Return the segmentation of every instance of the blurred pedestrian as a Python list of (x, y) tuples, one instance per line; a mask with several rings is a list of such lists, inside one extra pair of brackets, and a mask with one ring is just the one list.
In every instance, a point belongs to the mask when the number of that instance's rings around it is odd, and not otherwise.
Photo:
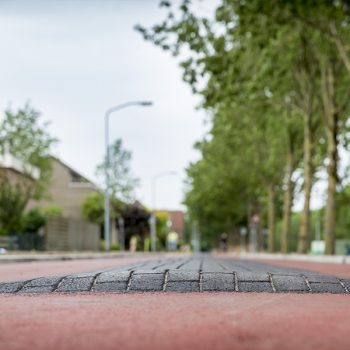
[(223, 232), (220, 236), (220, 248), (222, 252), (227, 252), (228, 244), (228, 237), (227, 233)]

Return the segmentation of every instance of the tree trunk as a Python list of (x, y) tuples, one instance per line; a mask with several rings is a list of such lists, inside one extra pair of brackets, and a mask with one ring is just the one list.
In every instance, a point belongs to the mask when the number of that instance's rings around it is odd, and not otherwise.
[(258, 252), (262, 251), (263, 249), (263, 235), (261, 221), (261, 207), (259, 202), (257, 202), (256, 209), (256, 214), (259, 218), (259, 220), (256, 224), (257, 243), (257, 248)]
[(292, 176), (294, 168), (294, 155), (291, 149), (287, 154), (286, 177), (286, 189), (284, 193), (283, 215), (282, 228), (281, 251), (284, 253), (288, 253), (288, 243), (290, 233), (291, 221), (291, 213), (293, 198), (293, 185)]
[(334, 254), (334, 246), (336, 217), (335, 202), (336, 188), (338, 177), (337, 173), (338, 169), (337, 163), (338, 159), (338, 143), (337, 139), (338, 129), (338, 114), (335, 105), (335, 95), (334, 84), (335, 84), (332, 66), (328, 65), (322, 67), (321, 71), (322, 75), (322, 97), (324, 109), (324, 113), (327, 145), (327, 157), (328, 161), (327, 168), (328, 181), (327, 194), (327, 198), (325, 210), (324, 226), (326, 249), (326, 254)]
[(303, 159), (304, 163), (304, 186), (303, 190), (304, 194), (304, 199), (303, 210), (301, 216), (301, 221), (299, 233), (298, 252), (303, 254), (307, 253), (309, 248), (310, 234), (310, 204), (312, 187), (313, 175), (313, 166), (312, 162), (313, 152), (313, 146), (311, 120), (311, 113), (305, 113), (304, 118), (304, 143), (303, 147), (304, 155)]
[(341, 39), (340, 35), (339, 35), (335, 25), (334, 21), (333, 21), (329, 23), (329, 27), (332, 38), (337, 48), (340, 57), (348, 73), (350, 74), (350, 60), (348, 55), (346, 46), (344, 44)]
[(269, 185), (268, 188), (268, 252), (273, 253), (275, 249), (275, 190), (273, 185)]

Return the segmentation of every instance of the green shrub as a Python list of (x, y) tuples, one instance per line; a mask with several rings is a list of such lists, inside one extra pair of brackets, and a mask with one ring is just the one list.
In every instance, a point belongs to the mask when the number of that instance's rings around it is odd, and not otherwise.
[(47, 219), (45, 215), (40, 208), (33, 208), (27, 212), (22, 216), (21, 225), (21, 231), (25, 233), (36, 233), (44, 226), (45, 226)]
[(61, 208), (57, 206), (50, 206), (52, 207), (45, 208), (44, 211), (45, 215), (47, 216), (62, 217), (63, 215), (63, 213), (62, 208)]
[(120, 250), (120, 246), (117, 244), (113, 244), (110, 246), (110, 250), (113, 251), (119, 251)]

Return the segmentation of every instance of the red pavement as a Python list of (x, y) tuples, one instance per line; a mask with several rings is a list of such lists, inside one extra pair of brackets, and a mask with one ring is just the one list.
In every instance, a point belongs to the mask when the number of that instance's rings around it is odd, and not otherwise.
[(350, 349), (349, 327), (350, 323), (350, 299), (348, 295), (255, 294), (227, 293), (202, 293), (176, 294), (149, 293), (145, 294), (85, 294), (75, 295), (63, 294), (34, 296), (22, 295), (0, 296), (0, 350), (37, 349), (82, 349), (86, 350), (123, 349), (196, 349), (200, 350), (231, 349), (319, 349), (329, 349), (346, 350)]
[(286, 260), (281, 260), (259, 259), (255, 259), (253, 260), (262, 263), (270, 264), (280, 266), (298, 268), (332, 275), (340, 277), (350, 277), (350, 264), (323, 263), (311, 262), (300, 261)]

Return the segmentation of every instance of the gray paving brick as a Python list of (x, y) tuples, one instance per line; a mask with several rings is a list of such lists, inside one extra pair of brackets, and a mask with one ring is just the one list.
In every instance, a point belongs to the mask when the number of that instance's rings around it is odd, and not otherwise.
[(10, 282), (8, 283), (0, 283), (0, 293), (13, 293), (18, 291), (24, 284), (24, 282)]
[(340, 283), (339, 284), (329, 283), (310, 283), (311, 288), (312, 292), (317, 293), (333, 293), (337, 294), (342, 293), (346, 293), (343, 287), (342, 287)]
[(237, 272), (237, 280), (243, 282), (268, 282), (271, 280), (270, 279), (269, 275), (265, 272)]
[(18, 293), (22, 294), (23, 293), (49, 293), (53, 291), (54, 290), (54, 286), (53, 285), (51, 286), (40, 286), (28, 287), (26, 286), (21, 289)]
[(213, 259), (204, 259), (203, 263), (202, 270), (206, 272), (229, 272), (229, 270), (228, 269), (223, 267), (223, 265), (218, 263), (219, 262)]
[(56, 290), (57, 292), (61, 292), (82, 291), (89, 291), (91, 287), (93, 281), (93, 277), (84, 277), (78, 278), (66, 277), (61, 282)]
[(167, 284), (166, 291), (185, 292), (198, 292), (199, 290), (199, 282), (193, 281), (181, 281), (179, 282), (168, 282)]
[(168, 281), (174, 282), (177, 281), (199, 281), (199, 271), (190, 271), (174, 270), (170, 270), (168, 274)]
[(128, 271), (110, 271), (102, 273), (96, 277), (96, 283), (113, 282), (127, 282), (129, 278), (130, 274), (130, 272)]
[(350, 293), (350, 279), (341, 279), (342, 282), (345, 286)]
[(310, 283), (319, 283), (323, 282), (330, 283), (334, 283), (338, 284), (339, 282), (338, 278), (334, 276), (320, 275), (315, 275), (305, 274), (305, 275)]
[(233, 291), (235, 290), (234, 281), (234, 275), (232, 274), (218, 273), (212, 273), (208, 272), (210, 273), (203, 273), (202, 276), (202, 290), (205, 291)]
[(98, 272), (94, 271), (95, 272), (86, 272), (78, 273), (74, 273), (68, 276), (76, 278), (90, 277), (94, 277), (96, 276)]
[(190, 261), (180, 267), (180, 270), (195, 271), (199, 271), (200, 267), (200, 260), (198, 259), (191, 259)]
[(57, 285), (62, 278), (62, 276), (54, 276), (50, 277), (43, 277), (34, 279), (25, 284), (26, 289), (27, 288), (32, 287), (36, 287), (53, 286)]
[(93, 291), (102, 292), (125, 292), (127, 288), (127, 283), (126, 281), (122, 282), (114, 281), (115, 282), (110, 282), (98, 283), (94, 285), (93, 290)]
[(162, 274), (148, 274), (150, 273), (143, 274), (139, 273), (141, 274), (134, 274), (132, 277), (129, 291), (162, 291), (163, 289), (164, 279), (164, 275)]
[(164, 273), (165, 269), (162, 269), (161, 267), (160, 271), (156, 271), (158, 270), (156, 269), (139, 270), (134, 272), (133, 275), (140, 275), (138, 274), (147, 275), (160, 274)]
[(273, 275), (272, 277), (275, 288), (277, 292), (295, 292), (297, 291), (308, 292), (309, 290), (304, 278), (300, 276), (289, 276)]
[(238, 282), (238, 292), (273, 292), (272, 286), (271, 286), (270, 282)]

